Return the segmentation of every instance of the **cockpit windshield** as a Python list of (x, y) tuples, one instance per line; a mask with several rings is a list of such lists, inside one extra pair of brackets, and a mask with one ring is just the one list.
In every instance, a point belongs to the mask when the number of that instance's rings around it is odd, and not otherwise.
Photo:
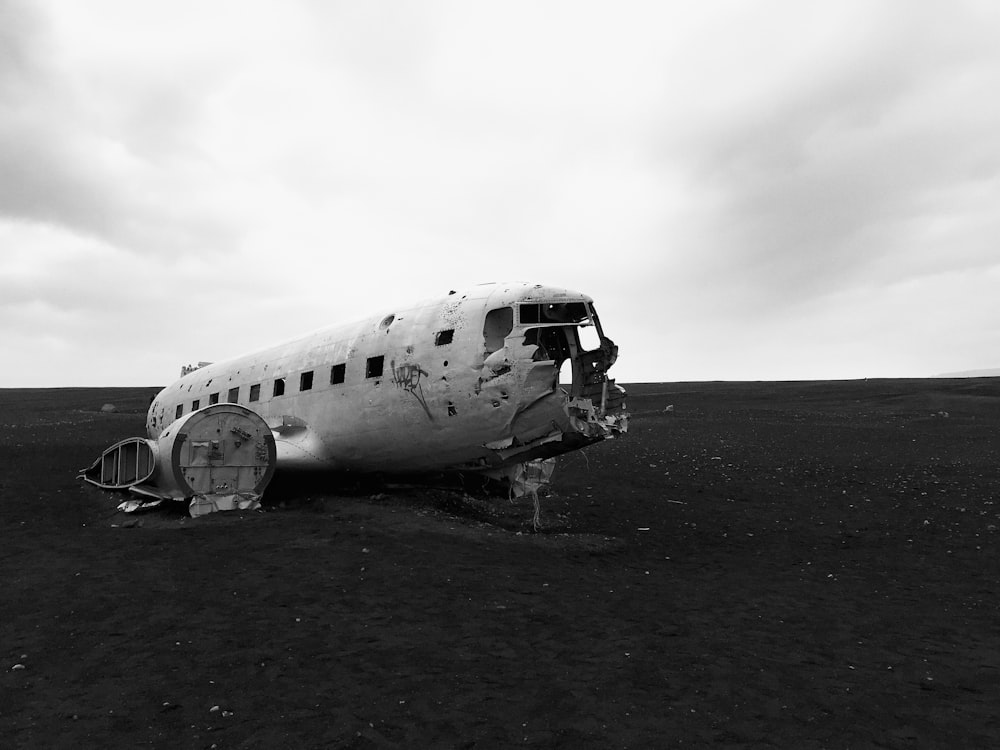
[(530, 304), (520, 304), (519, 309), (519, 319), (521, 324), (577, 324), (590, 322), (590, 314), (586, 302), (574, 302)]

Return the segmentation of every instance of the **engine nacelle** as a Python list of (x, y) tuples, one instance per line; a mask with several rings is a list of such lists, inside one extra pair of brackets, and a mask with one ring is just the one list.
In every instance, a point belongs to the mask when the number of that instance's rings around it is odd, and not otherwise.
[(183, 415), (164, 430), (156, 440), (133, 438), (122, 441), (107, 449), (97, 461), (82, 474), (84, 479), (104, 489), (128, 489), (137, 495), (157, 499), (191, 500), (190, 511), (193, 517), (217, 510), (256, 507), (276, 468), (276, 446), (271, 430), (260, 416), (245, 407), (230, 403), (218, 403)]

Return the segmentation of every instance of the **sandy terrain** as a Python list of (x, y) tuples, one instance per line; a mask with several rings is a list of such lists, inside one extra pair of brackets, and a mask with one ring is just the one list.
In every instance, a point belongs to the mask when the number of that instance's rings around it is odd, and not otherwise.
[[(531, 508), (456, 490), (281, 477), (267, 494), (265, 511), (190, 519), (169, 510), (137, 518), (115, 512), (116, 497), (75, 480), (75, 474), (115, 440), (141, 433), (150, 389), (0, 390), (0, 595), (0, 742), (4, 747), (317, 748), (653, 748), (1000, 747), (1000, 536), (1000, 380), (979, 379), (767, 384), (663, 384), (630, 387), (631, 431), (628, 437), (561, 458), (543, 512), (547, 533), (527, 534)], [(104, 402), (116, 403), (118, 413), (101, 414)]]

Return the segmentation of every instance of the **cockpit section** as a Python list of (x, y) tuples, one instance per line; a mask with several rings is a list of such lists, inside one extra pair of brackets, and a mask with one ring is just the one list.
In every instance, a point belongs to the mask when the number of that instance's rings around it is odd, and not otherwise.
[(611, 340), (605, 336), (596, 312), (589, 303), (575, 302), (540, 304), (523, 304), (519, 306), (519, 319), (524, 330), (523, 346), (536, 347), (530, 358), (536, 362), (553, 362), (554, 368), (559, 373), (565, 372), (565, 363), (570, 363), (569, 377), (557, 380), (555, 386), (565, 388), (571, 397), (584, 397), (600, 404), (602, 409), (607, 409), (607, 396), (608, 370), (617, 358), (617, 348)]
[[(617, 347), (604, 333), (597, 314), (589, 300), (563, 300), (554, 301), (528, 301), (487, 311), (483, 333), (484, 349), (480, 388), (485, 392), (516, 390), (520, 394), (511, 423), (512, 442), (510, 452), (524, 454), (521, 458), (552, 455), (627, 431), (624, 391), (607, 374), (617, 357)], [(531, 443), (542, 440), (546, 443), (531, 448)]]

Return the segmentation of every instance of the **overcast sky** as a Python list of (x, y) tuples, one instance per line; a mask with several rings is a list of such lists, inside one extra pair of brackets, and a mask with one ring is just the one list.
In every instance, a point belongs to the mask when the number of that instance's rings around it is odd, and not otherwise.
[(478, 281), (529, 280), (580, 290), (594, 297), (607, 332), (619, 344), (618, 381), (805, 379), (924, 376), (1000, 365), (1000, 2), (893, 2), (435, 2), (0, 0), (0, 386), (159, 385), (175, 380), (183, 362), (223, 359), (333, 323), (348, 322)]

